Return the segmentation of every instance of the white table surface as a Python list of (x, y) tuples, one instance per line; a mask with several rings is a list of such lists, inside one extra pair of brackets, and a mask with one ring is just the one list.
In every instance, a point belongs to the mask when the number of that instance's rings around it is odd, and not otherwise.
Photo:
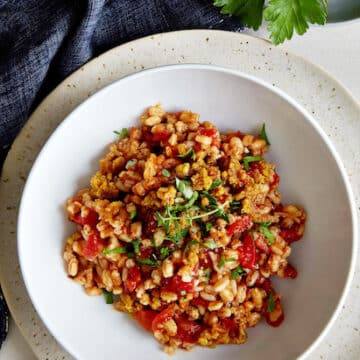
[[(283, 46), (296, 54), (300, 55), (323, 68), (339, 80), (357, 99), (360, 103), (360, 43), (359, 39), (360, 29), (360, 20), (346, 25), (332, 25), (325, 28), (321, 27), (312, 27), (305, 36), (294, 38)], [(13, 321), (11, 321), (9, 333), (7, 338), (0, 351), (0, 360), (36, 360), (36, 359), (16, 325)], [(266, 31), (262, 29), (255, 35), (266, 38)]]

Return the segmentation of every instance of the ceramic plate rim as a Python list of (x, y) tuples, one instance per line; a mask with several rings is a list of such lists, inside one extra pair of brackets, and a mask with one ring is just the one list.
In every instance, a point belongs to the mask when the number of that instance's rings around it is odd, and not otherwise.
[(20, 266), (26, 289), (33, 305), (46, 327), (59, 343), (73, 356), (75, 353), (72, 344), (65, 344), (62, 338), (57, 335), (54, 328), (49, 325), (44, 314), (34, 301), (34, 295), (31, 291), (29, 280), (24, 269), (21, 243), (20, 238), (23, 213), (23, 200), (26, 196), (27, 191), (33, 175), (36, 171), (38, 165), (49, 144), (54, 140), (61, 128), (75, 117), (79, 111), (95, 98), (99, 95), (111, 90), (113, 86), (131, 81), (150, 73), (175, 70), (180, 69), (191, 69), (208, 70), (230, 75), (248, 80), (264, 87), (282, 98), (302, 114), (323, 140), (334, 159), (338, 168), (346, 190), (347, 200), (351, 215), (352, 231), (352, 248), (350, 264), (344, 286), (334, 312), (317, 337), (299, 357), (304, 359), (322, 340), (326, 335), (337, 318), (343, 304), (349, 291), (354, 274), (358, 247), (357, 239), (356, 212), (355, 202), (350, 183), (341, 159), (334, 146), (328, 138), (324, 131), (312, 116), (297, 101), (280, 89), (271, 85), (267, 82), (250, 74), (214, 65), (194, 64), (179, 64), (177, 65), (165, 65), (151, 68), (127, 75), (120, 79), (116, 80), (95, 93), (72, 110), (56, 128), (49, 137), (34, 161), (22, 193), (18, 214), (17, 231), (17, 236), (18, 254)]

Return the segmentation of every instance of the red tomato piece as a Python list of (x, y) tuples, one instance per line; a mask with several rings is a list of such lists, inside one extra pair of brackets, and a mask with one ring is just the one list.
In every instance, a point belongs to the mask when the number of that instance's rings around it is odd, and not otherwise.
[(98, 217), (97, 213), (93, 210), (89, 208), (87, 208), (88, 212), (86, 216), (81, 216), (81, 213), (79, 213), (73, 216), (70, 220), (76, 223), (76, 224), (84, 226), (84, 225), (88, 225), (92, 228), (96, 228), (95, 227), (98, 221)]
[(235, 222), (229, 225), (227, 231), (227, 235), (231, 236), (232, 235), (236, 233), (241, 233), (250, 228), (251, 228), (252, 224), (253, 224), (251, 216), (247, 214), (240, 216), (239, 218), (235, 220)]
[(268, 294), (272, 291), (273, 287), (272, 282), (269, 278), (264, 278), (263, 282), (260, 285), (260, 287), (264, 289), (267, 294)]
[(292, 265), (288, 264), (284, 270), (284, 275), (286, 278), (290, 278), (294, 279), (296, 278), (298, 274), (297, 271)]
[(221, 320), (221, 322), (224, 327), (224, 328), (228, 329), (230, 337), (236, 337), (238, 332), (238, 327), (235, 321), (235, 320), (229, 318), (225, 318)]
[(132, 293), (136, 288), (137, 286), (141, 281), (141, 275), (140, 270), (138, 265), (135, 265), (128, 270), (128, 274), (127, 278), (125, 282), (125, 286), (128, 292)]
[(273, 180), (270, 184), (270, 187), (271, 189), (275, 187), (279, 184), (280, 178), (280, 176), (275, 172)]
[(209, 303), (209, 301), (205, 300), (200, 297), (198, 297), (191, 300), (191, 304), (197, 306), (195, 305), (202, 306), (205, 308), (207, 308)]
[(211, 145), (213, 146), (220, 147), (221, 143), (220, 139), (217, 138), (217, 130), (214, 128), (201, 128), (198, 132), (199, 135), (202, 135), (207, 136), (212, 138), (212, 142)]
[(183, 342), (190, 343), (196, 343), (201, 333), (205, 328), (205, 326), (200, 324), (199, 324), (193, 320), (191, 320), (182, 315), (181, 316), (177, 316), (175, 321), (176, 321), (178, 329), (175, 338)]
[(239, 260), (240, 264), (242, 267), (251, 269), (254, 267), (256, 260), (256, 253), (255, 244), (252, 238), (252, 236), (250, 232), (246, 232), (244, 238), (242, 241), (242, 245), (238, 248), (239, 254)]
[(158, 225), (157, 226), (156, 212), (152, 210), (146, 210), (148, 211), (143, 211), (140, 215), (141, 217), (139, 218), (143, 219), (143, 232), (146, 237), (151, 238), (156, 229), (157, 229)]
[(104, 245), (104, 243), (103, 238), (102, 240), (99, 233), (97, 230), (93, 230), (89, 235), (87, 241), (85, 241), (82, 248), (84, 257), (88, 259), (88, 260), (92, 260), (102, 249)]
[(286, 242), (290, 244), (291, 243), (299, 240), (302, 238), (302, 234), (298, 234), (299, 226), (300, 225), (296, 224), (291, 227), (292, 228), (286, 229), (281, 229), (281, 230), (279, 234)]
[(152, 331), (152, 324), (154, 319), (157, 315), (158, 314), (156, 311), (148, 310), (141, 310), (137, 312), (136, 312), (134, 316), (135, 318), (146, 330), (151, 331)]
[(144, 133), (145, 140), (150, 143), (152, 144), (161, 143), (159, 142), (167, 143), (168, 140), (171, 135), (171, 134), (169, 131), (165, 130), (164, 131), (160, 131), (156, 132), (153, 133), (149, 132)]
[(160, 329), (163, 323), (173, 318), (174, 316), (174, 312), (170, 309), (166, 308), (155, 316), (152, 322), (152, 323), (151, 327), (153, 332), (154, 332)]
[(270, 317), (270, 313), (266, 312), (265, 317), (268, 324), (273, 327), (277, 327), (281, 325), (285, 318), (285, 317), (284, 313), (282, 309), (279, 301), (276, 301), (275, 306), (275, 310), (273, 311), (281, 311), (281, 313), (278, 318), (274, 321), (272, 321)]
[(194, 282), (193, 278), (190, 282), (184, 282), (182, 281), (180, 275), (176, 275), (170, 279), (169, 278), (169, 282), (164, 283), (164, 288), (166, 291), (170, 291), (175, 293), (179, 295), (180, 296), (182, 291), (184, 291), (187, 293), (193, 293), (194, 291)]

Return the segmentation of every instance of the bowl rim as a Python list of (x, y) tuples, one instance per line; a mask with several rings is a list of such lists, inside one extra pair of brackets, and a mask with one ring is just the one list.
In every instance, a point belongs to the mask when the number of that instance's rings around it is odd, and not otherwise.
[(25, 197), (31, 182), (32, 177), (49, 145), (53, 140), (58, 132), (64, 126), (86, 106), (98, 96), (102, 95), (120, 83), (125, 83), (146, 75), (149, 73), (154, 73), (166, 71), (187, 70), (202, 70), (226, 74), (241, 78), (259, 85), (274, 93), (278, 96), (282, 98), (303, 115), (303, 116), (318, 133), (324, 142), (334, 159), (340, 172), (341, 178), (344, 184), (351, 216), (352, 232), (352, 247), (350, 264), (342, 291), (334, 311), (319, 334), (297, 359), (304, 359), (315, 349), (328, 333), (338, 316), (349, 292), (351, 283), (354, 277), (358, 247), (358, 236), (357, 217), (355, 200), (349, 180), (346, 171), (339, 154), (324, 131), (310, 113), (299, 104), (296, 100), (279, 88), (257, 77), (238, 70), (231, 69), (216, 65), (209, 65), (189, 63), (185, 64), (163, 65), (150, 68), (134, 73), (125, 76), (120, 79), (116, 80), (93, 94), (76, 107), (62, 120), (49, 137), (38, 154), (32, 166), (23, 189), (20, 201), (17, 220), (17, 250), (21, 272), (27, 292), (36, 311), (46, 327), (60, 345), (65, 349), (74, 357), (76, 353), (71, 343), (66, 343), (63, 338), (57, 336), (55, 328), (48, 323), (46, 316), (35, 301), (35, 297), (31, 290), (31, 285), (27, 273), (24, 268), (24, 258), (20, 238), (24, 238), (21, 231), (21, 225), (24, 214), (23, 206)]

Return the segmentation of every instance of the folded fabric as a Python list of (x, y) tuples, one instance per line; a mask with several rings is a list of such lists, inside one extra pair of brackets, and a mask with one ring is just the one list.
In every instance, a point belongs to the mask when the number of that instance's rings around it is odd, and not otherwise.
[(214, 7), (211, 0), (64, 0), (3, 0), (0, 4), (0, 168), (11, 143), (27, 119), (30, 113), (49, 92), (62, 80), (93, 57), (119, 44), (151, 34), (182, 29), (207, 28), (238, 31), (242, 28), (237, 20), (219, 13), (219, 9)]

